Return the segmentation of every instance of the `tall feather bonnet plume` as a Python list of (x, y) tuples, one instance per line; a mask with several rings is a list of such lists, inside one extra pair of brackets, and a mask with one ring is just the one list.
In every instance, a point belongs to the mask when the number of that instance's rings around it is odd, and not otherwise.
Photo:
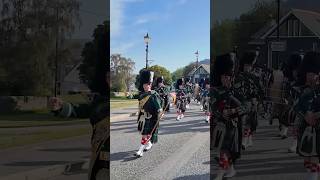
[(148, 83), (152, 84), (154, 76), (154, 72), (148, 70), (144, 70), (140, 72), (139, 90), (139, 91), (143, 92), (144, 91), (143, 84), (147, 84)]
[(234, 63), (232, 58), (230, 54), (224, 54), (216, 57), (213, 69), (213, 85), (216, 86), (221, 86), (222, 84), (221, 80), (221, 76), (225, 74), (232, 75), (234, 70)]

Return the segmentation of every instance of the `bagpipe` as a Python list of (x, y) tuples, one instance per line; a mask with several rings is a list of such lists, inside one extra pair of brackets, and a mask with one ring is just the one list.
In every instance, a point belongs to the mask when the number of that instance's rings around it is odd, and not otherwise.
[(297, 124), (300, 134), (299, 132), (298, 139), (298, 144), (297, 149), (299, 154), (306, 157), (319, 156), (320, 154), (320, 92), (318, 87), (317, 89), (312, 92), (313, 97), (312, 95), (311, 99), (306, 99), (310, 102), (307, 108), (308, 109), (306, 113), (298, 112), (296, 112), (298, 120), (298, 124)]
[(211, 117), (217, 120), (213, 122), (214, 129), (213, 127), (213, 129), (212, 150), (215, 155), (219, 155), (225, 136), (227, 132), (227, 128), (231, 128), (229, 127), (236, 128), (236, 134), (235, 132), (236, 140), (238, 136), (237, 129), (238, 128), (239, 128), (239, 117), (245, 113), (241, 107), (241, 103), (238, 99), (234, 97), (232, 91), (225, 91), (224, 93), (220, 94), (221, 99), (217, 101), (216, 100), (217, 106), (217, 107), (212, 113), (213, 117)]

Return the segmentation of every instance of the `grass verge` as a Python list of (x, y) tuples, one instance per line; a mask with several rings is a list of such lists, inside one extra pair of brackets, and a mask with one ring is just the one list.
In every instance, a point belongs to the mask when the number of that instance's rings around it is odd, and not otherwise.
[(124, 108), (129, 107), (135, 106), (138, 107), (138, 100), (136, 99), (125, 99), (115, 98), (111, 98), (110, 101), (110, 109), (112, 110)]
[(88, 127), (82, 127), (74, 129), (75, 128), (69, 129), (63, 129), (59, 130), (55, 129), (49, 130), (48, 129), (44, 130), (40, 130), (32, 132), (20, 133), (15, 133), (11, 132), (4, 134), (0, 133), (0, 149), (5, 149), (20, 146), (26, 145), (54, 140), (62, 139), (79, 136), (83, 135), (87, 135), (89, 134), (91, 130), (89, 124)]

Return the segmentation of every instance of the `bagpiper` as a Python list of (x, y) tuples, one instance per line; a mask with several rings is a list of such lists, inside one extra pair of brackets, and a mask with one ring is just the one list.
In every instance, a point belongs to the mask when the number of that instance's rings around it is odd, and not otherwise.
[(209, 97), (210, 93), (210, 83), (209, 79), (206, 79), (204, 83), (205, 84), (205, 88), (203, 92), (202, 93), (202, 101), (203, 109), (205, 112), (205, 120), (208, 124), (210, 120), (210, 108), (209, 104), (210, 96)]
[(139, 102), (139, 113), (137, 123), (138, 121), (138, 131), (142, 134), (140, 149), (134, 154), (138, 157), (142, 157), (144, 151), (150, 150), (153, 144), (157, 143), (158, 139), (158, 131), (159, 121), (162, 115), (161, 99), (159, 95), (156, 91), (151, 90), (154, 74), (154, 72), (147, 70), (143, 70), (140, 74), (139, 89), (140, 93)]
[(200, 95), (200, 99), (199, 103), (200, 107), (201, 105), (200, 110), (204, 111), (203, 106), (203, 96), (202, 96), (205, 89), (205, 78), (201, 78), (199, 84), (199, 88), (200, 92), (199, 90)]
[(169, 91), (167, 87), (166, 87), (164, 83), (164, 79), (162, 75), (161, 77), (158, 77), (156, 83), (155, 91), (160, 95), (161, 99), (161, 106), (163, 109), (163, 111), (169, 112), (170, 105), (169, 102)]
[(200, 105), (201, 97), (200, 95), (201, 89), (198, 83), (196, 83), (194, 89), (193, 95), (196, 103), (199, 105)]
[(89, 118), (92, 126), (92, 130), (91, 143), (92, 150), (88, 176), (88, 180), (109, 179), (109, 157), (108, 159), (110, 140), (109, 136), (110, 128), (110, 122), (108, 118), (109, 114), (108, 112), (109, 104), (106, 96), (102, 96), (98, 94), (93, 94), (93, 96), (90, 95), (89, 99), (89, 103), (85, 104), (75, 104), (63, 101), (59, 98), (55, 97), (49, 99), (49, 106), (52, 113), (56, 116), (67, 118)]
[(189, 109), (190, 107), (191, 100), (193, 91), (192, 87), (192, 83), (191, 83), (189, 78), (186, 78), (185, 91), (186, 89), (187, 98), (186, 109)]
[(283, 95), (283, 103), (285, 104), (285, 108), (279, 120), (280, 128), (279, 126), (280, 132), (279, 136), (283, 139), (284, 139), (288, 137), (288, 133), (289, 127), (293, 135), (294, 140), (292, 146), (287, 150), (290, 152), (295, 152), (296, 150), (297, 143), (296, 138), (296, 129), (294, 125), (295, 124), (296, 114), (294, 110), (293, 111), (293, 106), (298, 99), (299, 95), (300, 97), (302, 87), (298, 84), (297, 79), (298, 81), (298, 70), (302, 61), (301, 55), (297, 54), (292, 54), (285, 64), (283, 71), (284, 76), (283, 89), (282, 93)]
[(183, 118), (184, 118), (184, 114), (186, 110), (186, 98), (187, 98), (184, 87), (183, 83), (183, 79), (178, 79), (176, 85), (176, 104), (177, 112), (177, 116), (176, 120), (179, 121)]
[(297, 103), (294, 108), (296, 111), (299, 118), (298, 125), (298, 139), (297, 152), (300, 156), (304, 157), (304, 166), (308, 172), (307, 173), (307, 180), (317, 180), (319, 175), (320, 169), (319, 157), (320, 157), (320, 96), (320, 83), (319, 79), (320, 67), (320, 53), (316, 52), (307, 52), (305, 55), (301, 65), (301, 69), (299, 77), (304, 83), (305, 87)]
[(244, 130), (242, 143), (243, 143), (242, 149), (246, 149), (248, 147), (253, 145), (253, 134), (256, 130), (258, 123), (258, 105), (262, 98), (263, 94), (262, 86), (261, 86), (259, 78), (253, 72), (253, 65), (256, 60), (256, 54), (253, 52), (246, 52), (240, 60), (239, 74), (236, 77), (234, 84), (234, 88), (237, 94), (237, 97), (241, 97), (241, 100), (245, 105), (248, 110), (248, 114), (246, 114), (244, 124)]
[(227, 54), (216, 57), (214, 66), (213, 75), (213, 87), (211, 92), (211, 96), (210, 103), (212, 116), (211, 117), (211, 121), (213, 129), (211, 136), (211, 148), (214, 156), (218, 156), (219, 164), (219, 169), (215, 180), (221, 180), (225, 177), (231, 177), (235, 176), (236, 172), (234, 166), (237, 159), (240, 158), (241, 150), (241, 130), (242, 130), (240, 117), (244, 111), (242, 108), (243, 106), (239, 100), (235, 97), (233, 92), (232, 83), (234, 76), (234, 63), (232, 59), (230, 54)]

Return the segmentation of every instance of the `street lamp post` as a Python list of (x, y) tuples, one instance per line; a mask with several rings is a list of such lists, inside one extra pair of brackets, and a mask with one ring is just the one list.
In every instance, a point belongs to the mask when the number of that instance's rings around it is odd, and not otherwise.
[(146, 70), (148, 67), (148, 45), (151, 39), (148, 34), (148, 32), (145, 37), (144, 35), (144, 41), (146, 45)]

